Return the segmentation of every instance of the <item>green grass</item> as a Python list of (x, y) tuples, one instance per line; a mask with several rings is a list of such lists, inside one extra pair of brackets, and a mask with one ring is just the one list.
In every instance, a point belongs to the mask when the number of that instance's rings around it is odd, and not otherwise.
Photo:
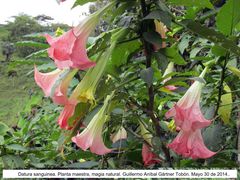
[[(9, 63), (4, 62), (1, 58), (0, 65), (0, 120), (10, 126), (11, 126), (17, 123), (19, 116), (19, 112), (21, 112), (24, 108), (26, 103), (29, 99), (32, 92), (39, 91), (39, 89), (34, 82), (33, 73), (30, 73), (28, 76), (27, 73), (33, 70), (33, 65), (17, 65), (14, 67), (9, 67)], [(15, 70), (17, 74), (17, 76), (8, 76), (8, 72), (11, 70)]]

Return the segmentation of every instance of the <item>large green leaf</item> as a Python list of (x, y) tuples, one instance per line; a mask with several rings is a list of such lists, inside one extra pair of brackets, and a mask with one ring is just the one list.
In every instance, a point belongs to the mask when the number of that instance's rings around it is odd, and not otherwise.
[(154, 45), (157, 45), (161, 47), (162, 45), (162, 39), (160, 35), (156, 32), (144, 32), (143, 35), (144, 39), (148, 42)]
[(170, 14), (164, 11), (158, 10), (154, 10), (156, 11), (153, 11), (150, 13), (145, 17), (144, 16), (144, 20), (149, 19), (157, 19), (159, 20), (168, 27), (172, 26), (171, 25), (171, 23), (172, 17), (169, 15)]
[(125, 64), (129, 58), (132, 53), (133, 53), (140, 48), (141, 44), (142, 43), (138, 40), (133, 40), (135, 41), (131, 41), (124, 43), (120, 44), (114, 49), (111, 57), (111, 61), (114, 65), (119, 66)]
[(240, 12), (239, 14), (240, 6), (240, 0), (228, 0), (226, 4), (221, 8), (217, 16), (216, 21), (217, 28), (224, 34), (227, 35), (231, 35), (232, 33), (233, 28), (239, 23), (240, 19)]
[(240, 70), (235, 67), (231, 66), (226, 67), (234, 74), (240, 78)]
[(213, 42), (217, 45), (222, 47), (227, 50), (228, 50), (237, 55), (240, 55), (240, 47), (238, 47), (234, 41), (229, 39), (224, 35), (223, 34), (212, 29), (206, 27), (197, 22), (190, 20), (183, 20), (181, 23), (181, 25), (186, 26), (184, 27), (204, 38), (209, 40), (209, 41)]
[(10, 155), (4, 155), (3, 157), (2, 155), (2, 159), (4, 166), (4, 168), (14, 169), (15, 168), (24, 168), (24, 162), (20, 156)]
[(5, 124), (2, 122), (0, 122), (0, 135), (5, 135), (8, 130), (9, 130), (9, 127)]
[(28, 149), (18, 144), (12, 144), (5, 147), (8, 149), (17, 151), (26, 152), (28, 151)]
[(49, 45), (48, 44), (32, 41), (20, 41), (15, 43), (17, 47), (18, 46), (30, 47), (34, 47), (44, 49), (49, 47)]
[(178, 49), (176, 45), (171, 46), (173, 47), (161, 49), (160, 52), (164, 54), (169, 60), (179, 65), (183, 65), (186, 64), (186, 63), (182, 56), (179, 54)]
[(40, 50), (31, 54), (26, 57), (26, 59), (33, 58), (44, 58), (48, 57), (48, 54), (47, 49), (42, 49), (44, 50)]
[(225, 84), (224, 89), (226, 93), (221, 96), (221, 102), (220, 107), (218, 111), (218, 113), (221, 118), (225, 124), (228, 124), (230, 120), (232, 108), (232, 95), (230, 87), (227, 84), (226, 86)]
[(206, 7), (211, 9), (212, 7), (213, 9), (213, 5), (208, 1), (210, 0), (168, 0), (168, 3), (176, 5), (190, 6), (194, 6), (204, 8)]

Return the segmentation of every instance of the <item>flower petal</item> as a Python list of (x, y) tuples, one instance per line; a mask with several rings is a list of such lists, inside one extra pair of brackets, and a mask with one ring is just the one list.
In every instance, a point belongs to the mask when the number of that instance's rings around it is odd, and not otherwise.
[(37, 70), (36, 65), (34, 68), (34, 78), (37, 84), (43, 91), (45, 95), (46, 96), (50, 96), (52, 88), (56, 81), (59, 77), (59, 76), (62, 72), (61, 70), (57, 69), (49, 73), (42, 73)]
[(58, 119), (58, 123), (60, 126), (60, 128), (68, 130), (72, 128), (73, 127), (69, 127), (68, 122), (69, 118), (73, 116), (74, 114), (75, 109), (76, 105), (76, 103), (70, 103), (68, 102), (64, 107), (64, 108), (61, 113)]
[(208, 158), (216, 154), (216, 153), (211, 151), (205, 146), (202, 137), (200, 128), (199, 130), (186, 132), (182, 130), (181, 130), (177, 136), (173, 141), (173, 142), (168, 145), (169, 149), (170, 148), (178, 154), (179, 154), (185, 157), (190, 157), (194, 159), (201, 158)]
[(161, 162), (161, 160), (156, 154), (152, 152), (150, 148), (147, 144), (143, 143), (142, 150), (142, 156), (144, 164), (144, 166), (149, 166), (155, 164), (157, 164)]

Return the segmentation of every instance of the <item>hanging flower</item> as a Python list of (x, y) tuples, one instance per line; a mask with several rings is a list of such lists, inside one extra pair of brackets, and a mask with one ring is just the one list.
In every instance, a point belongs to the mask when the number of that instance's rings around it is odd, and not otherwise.
[[(56, 66), (60, 69), (62, 69), (66, 67), (76, 68), (82, 70), (95, 66), (95, 62), (90, 61), (87, 56), (86, 47), (86, 42), (89, 34), (91, 31), (88, 33), (82, 34), (78, 34), (80, 35), (75, 34), (75, 30), (78, 28), (74, 28), (65, 33), (61, 36), (56, 38), (53, 38), (49, 35), (45, 35), (46, 38), (51, 47), (48, 49), (48, 53), (50, 58), (54, 59)], [(95, 27), (94, 25), (93, 28)]]
[(114, 33), (112, 36), (112, 41), (113, 41), (110, 46), (104, 53), (100, 53), (97, 59), (97, 63), (95, 67), (88, 70), (87, 72), (81, 81), (74, 90), (70, 98), (79, 102), (89, 102), (93, 104), (95, 102), (95, 98), (94, 95), (97, 87), (104, 73), (107, 62), (111, 55), (116, 45), (117, 39), (123, 35), (126, 31), (124, 28), (117, 31), (116, 29), (115, 35)]
[[(216, 153), (209, 151), (204, 144), (201, 134), (201, 129), (210, 125), (211, 121), (204, 118), (200, 108), (200, 96), (203, 85), (200, 81), (195, 81), (188, 90), (185, 94), (166, 114), (167, 118), (173, 117), (176, 125), (180, 130), (178, 135), (173, 142), (169, 144), (169, 147), (177, 153), (182, 155), (186, 157), (199, 158), (209, 158)], [(203, 78), (207, 70), (206, 67), (200, 76), (200, 78)]]
[(110, 101), (113, 95), (114, 94), (107, 96), (102, 107), (98, 112), (93, 118), (86, 128), (79, 134), (72, 138), (72, 141), (79, 147), (85, 151), (89, 148), (90, 148), (91, 152), (99, 155), (103, 155), (111, 152), (112, 150), (106, 147), (103, 142), (102, 135), (102, 131), (104, 124), (107, 120), (109, 116), (107, 115), (108, 113), (108, 109)]
[(150, 147), (150, 146), (145, 143), (143, 143), (142, 150), (142, 156), (144, 164), (144, 166), (148, 166), (160, 163), (161, 161), (159, 157), (154, 153), (152, 151)]
[(68, 101), (59, 117), (58, 122), (60, 126), (60, 127), (65, 129), (69, 128), (68, 123), (68, 119), (72, 117), (74, 113), (74, 110), (77, 104), (81, 102), (84, 103), (88, 103), (93, 104), (95, 103), (95, 99), (94, 95), (98, 85), (104, 73), (106, 65), (107, 65), (107, 60), (109, 59), (112, 52), (116, 45), (117, 39), (123, 35), (126, 31), (126, 29), (121, 29), (117, 31), (116, 31), (112, 38), (114, 38), (112, 43), (110, 47), (103, 53), (99, 54), (96, 66), (93, 68), (89, 69), (83, 78), (74, 90), (68, 100)]
[[(199, 128), (203, 128), (209, 126), (211, 123), (211, 121), (204, 118), (200, 108), (200, 98), (201, 92), (203, 85), (200, 81), (195, 81), (187, 91), (183, 97), (175, 104), (173, 108), (172, 108), (166, 113), (166, 117), (168, 118), (173, 117), (175, 121), (176, 126), (179, 127), (185, 131), (194, 130)], [(199, 77), (203, 77), (206, 72), (206, 67), (205, 69)]]
[(147, 143), (143, 143), (142, 150), (142, 155), (144, 166), (147, 166), (157, 164), (161, 162), (161, 160), (158, 155), (153, 152), (152, 152), (151, 148), (152, 144), (152, 136), (150, 132), (146, 129), (146, 124), (142, 122), (140, 122), (140, 126), (141, 134), (143, 138)]
[(111, 136), (111, 139), (114, 144), (116, 142), (123, 139), (127, 139), (127, 133), (124, 127), (122, 125), (117, 132)]
[(56, 66), (60, 69), (62, 69), (66, 67), (76, 68), (82, 70), (84, 70), (94, 66), (95, 62), (90, 61), (87, 55), (86, 45), (88, 37), (95, 28), (100, 19), (100, 17), (104, 11), (113, 5), (113, 3), (109, 3), (109, 4), (100, 10), (88, 17), (81, 21), (79, 25), (66, 32), (60, 36), (55, 38), (54, 38), (47, 34), (45, 36), (47, 40), (47, 41), (51, 47), (48, 50), (49, 57), (51, 57), (55, 62)]
[(46, 97), (51, 97), (54, 103), (59, 104), (65, 104), (68, 100), (67, 93), (68, 87), (72, 79), (76, 72), (76, 70), (72, 70), (70, 71), (69, 69), (63, 70), (57, 69), (51, 72), (47, 73), (42, 73), (38, 71), (36, 67), (34, 69), (34, 75), (35, 81), (39, 87), (41, 87)]
[(185, 131), (181, 130), (177, 136), (173, 141), (173, 142), (168, 145), (169, 149), (170, 148), (178, 154), (183, 156), (186, 157), (191, 157), (192, 159), (203, 158), (208, 158), (216, 154), (216, 153), (211, 151), (205, 146), (201, 133), (201, 129), (196, 129), (198, 130), (190, 131)]

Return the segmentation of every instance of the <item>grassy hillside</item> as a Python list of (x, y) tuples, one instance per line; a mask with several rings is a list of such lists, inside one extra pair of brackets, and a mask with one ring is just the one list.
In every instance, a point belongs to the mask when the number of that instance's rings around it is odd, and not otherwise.
[[(19, 113), (24, 107), (26, 102), (30, 97), (31, 93), (32, 93), (39, 90), (37, 86), (35, 84), (33, 76), (33, 73), (26, 75), (29, 72), (33, 70), (33, 65), (17, 65), (13, 68), (9, 66), (9, 63), (4, 62), (1, 58), (0, 65), (0, 121), (2, 121), (9, 125), (13, 125), (17, 122)], [(12, 76), (11, 74), (12, 71)]]

